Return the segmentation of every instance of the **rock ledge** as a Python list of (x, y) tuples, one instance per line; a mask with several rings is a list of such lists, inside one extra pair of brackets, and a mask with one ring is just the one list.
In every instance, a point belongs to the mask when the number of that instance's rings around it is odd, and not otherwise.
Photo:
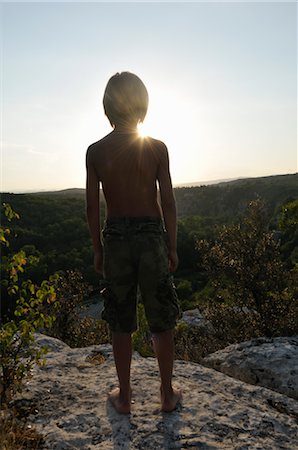
[(180, 449), (193, 448), (210, 450), (215, 449), (235, 449), (239, 450), (252, 449), (297, 449), (298, 420), (298, 405), (295, 400), (265, 388), (248, 384), (201, 365), (182, 361), (175, 361), (175, 371), (174, 384), (181, 385), (184, 393), (183, 406), (172, 413), (160, 413), (159, 408), (159, 386), (158, 367), (155, 358), (142, 358), (135, 352), (133, 356), (132, 367), (133, 409), (130, 416), (122, 416), (116, 413), (106, 398), (106, 393), (117, 383), (111, 347), (107, 345), (95, 345), (84, 348), (73, 349), (56, 339), (36, 333), (35, 337), (39, 345), (47, 344), (52, 350), (46, 355), (47, 363), (44, 367), (35, 366), (32, 377), (23, 392), (18, 395), (20, 399), (35, 402), (38, 412), (29, 416), (29, 420), (45, 437), (45, 443), (42, 448), (54, 450), (73, 450), (114, 449), (137, 450)]

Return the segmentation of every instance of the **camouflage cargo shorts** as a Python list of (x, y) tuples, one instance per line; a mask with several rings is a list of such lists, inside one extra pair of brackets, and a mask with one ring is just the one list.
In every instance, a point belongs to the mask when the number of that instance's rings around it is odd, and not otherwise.
[(102, 292), (104, 299), (104, 308), (101, 317), (108, 322), (111, 331), (120, 332), (132, 332), (138, 330), (136, 308), (139, 291), (151, 333), (164, 331), (174, 328), (177, 320), (182, 314), (172, 277), (168, 267), (168, 249), (165, 231), (163, 225), (162, 219), (154, 217), (146, 217), (136, 218), (125, 217), (107, 219), (102, 231), (103, 241), (103, 271), (105, 283), (105, 287)]

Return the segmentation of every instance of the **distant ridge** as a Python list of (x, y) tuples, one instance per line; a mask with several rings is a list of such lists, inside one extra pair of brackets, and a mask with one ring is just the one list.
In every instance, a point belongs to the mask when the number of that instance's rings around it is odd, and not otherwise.
[(66, 188), (68, 189), (64, 189), (55, 191), (48, 191), (32, 192), (29, 194), (44, 195), (59, 195), (63, 196), (74, 195), (85, 195), (85, 188)]
[(183, 183), (174, 185), (174, 188), (189, 187), (196, 187), (216, 184), (219, 185), (233, 184), (237, 184), (241, 185), (244, 182), (269, 179), (269, 178), (273, 178), (278, 179), (276, 178), (282, 177), (297, 176), (298, 172), (293, 172), (295, 173), (284, 174), (270, 175), (258, 177), (241, 177), (224, 179), (212, 180), (197, 182), (187, 183)]
[(244, 177), (236, 177), (238, 178), (219, 179), (215, 180), (211, 180), (195, 182), (182, 183), (174, 184), (173, 186), (174, 188), (185, 187), (196, 187), (204, 185), (208, 185), (217, 184), (225, 182), (230, 182), (246, 178)]
[[(223, 179), (211, 180), (194, 182), (173, 184), (173, 188), (187, 188), (205, 186), (215, 185), (224, 186), (228, 184), (233, 185), (241, 185), (257, 181), (270, 181), (270, 179), (275, 179), (275, 180), (288, 177), (288, 178), (297, 177), (298, 171), (293, 173), (285, 174), (271, 175), (259, 177), (242, 177)], [(85, 188), (68, 188), (66, 189), (50, 191), (29, 191), (15, 192), (15, 194), (40, 195), (47, 195), (70, 196), (74, 196), (79, 197), (85, 195)], [(2, 192), (5, 193), (13, 193), (11, 192)]]

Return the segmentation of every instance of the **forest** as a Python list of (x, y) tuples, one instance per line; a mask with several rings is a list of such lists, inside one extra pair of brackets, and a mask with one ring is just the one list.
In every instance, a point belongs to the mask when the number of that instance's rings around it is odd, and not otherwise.
[[(298, 229), (297, 225), (298, 207), (298, 174), (289, 174), (266, 177), (243, 179), (206, 186), (182, 188), (175, 188), (178, 216), (178, 246), (179, 266), (175, 276), (175, 284), (184, 309), (197, 305), (210, 289), (211, 274), (206, 269), (207, 264), (204, 254), (203, 242), (215, 245), (221, 231), (226, 227), (230, 229), (242, 220), (248, 212), (249, 202), (260, 201), (263, 231), (271, 232), (274, 239), (278, 241), (280, 258), (286, 269), (290, 270), (298, 264)], [(22, 250), (29, 255), (38, 259), (38, 263), (27, 269), (27, 277), (38, 283), (58, 271), (77, 270), (82, 276), (82, 281), (92, 286), (93, 294), (99, 291), (100, 276), (93, 271), (93, 250), (87, 226), (85, 207), (85, 191), (81, 189), (70, 189), (65, 191), (28, 194), (1, 193), (2, 203), (10, 204), (14, 211), (18, 213), (19, 219), (10, 224), (11, 230), (9, 252), (16, 252)], [(106, 214), (104, 200), (101, 194), (101, 225)], [(8, 225), (7, 218), (2, 213), (2, 227)], [(4, 256), (8, 249), (3, 249)]]

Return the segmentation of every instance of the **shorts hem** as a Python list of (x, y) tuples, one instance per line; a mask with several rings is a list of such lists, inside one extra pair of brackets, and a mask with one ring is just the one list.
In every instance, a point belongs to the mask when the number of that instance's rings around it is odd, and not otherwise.
[(134, 328), (130, 330), (124, 329), (122, 329), (115, 327), (109, 325), (109, 328), (110, 332), (117, 333), (123, 333), (130, 334), (135, 332), (139, 328)]
[(167, 326), (160, 328), (162, 327), (150, 327), (149, 325), (149, 329), (151, 333), (156, 333), (163, 332), (167, 331), (172, 330), (175, 328), (176, 324), (177, 323), (173, 323), (172, 325)]

